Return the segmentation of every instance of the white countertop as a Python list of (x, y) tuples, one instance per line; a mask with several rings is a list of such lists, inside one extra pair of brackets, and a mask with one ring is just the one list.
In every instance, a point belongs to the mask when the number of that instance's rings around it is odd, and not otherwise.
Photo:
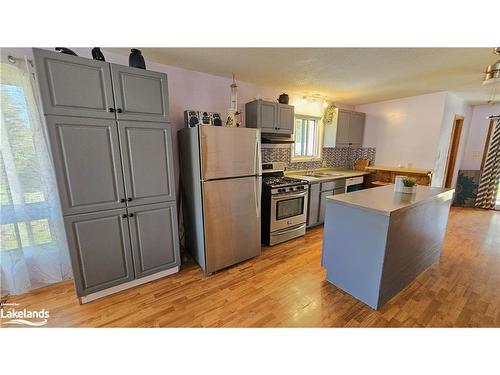
[(448, 198), (453, 197), (454, 189), (424, 186), (417, 186), (416, 194), (394, 193), (394, 185), (390, 185), (373, 188), (327, 197), (327, 200), (336, 203), (368, 210), (388, 216), (393, 212), (403, 210), (407, 208), (416, 206), (423, 203), (428, 200), (439, 197)]

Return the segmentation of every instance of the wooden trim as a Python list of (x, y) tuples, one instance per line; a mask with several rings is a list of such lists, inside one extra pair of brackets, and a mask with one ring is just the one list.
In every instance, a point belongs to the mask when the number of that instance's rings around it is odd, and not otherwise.
[(464, 117), (460, 115), (455, 115), (452, 128), (449, 145), (443, 184), (445, 188), (450, 188), (452, 184), (458, 153), (460, 146), (461, 137), (463, 128)]

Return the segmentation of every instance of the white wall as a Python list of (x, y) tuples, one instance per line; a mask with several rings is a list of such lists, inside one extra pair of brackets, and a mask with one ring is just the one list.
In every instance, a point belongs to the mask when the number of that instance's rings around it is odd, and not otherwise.
[[(454, 115), (458, 114), (465, 117), (464, 135), (468, 133), (468, 125), (471, 115), (471, 109), (463, 99), (451, 93), (444, 92), (428, 94), (357, 106), (355, 110), (366, 113), (366, 121), (364, 143), (364, 147), (376, 147), (376, 164), (390, 166), (407, 165), (411, 164), (415, 168), (433, 169), (433, 186), (441, 186), (443, 178)], [(456, 165), (456, 174), (460, 164), (460, 158), (464, 151), (462, 144), (459, 150), (459, 159)]]
[(453, 126), (455, 119), (455, 115), (460, 115), (464, 117), (464, 121), (456, 160), (453, 173), (452, 186), (455, 186), (456, 179), (458, 174), (465, 149), (466, 142), (472, 115), (472, 107), (462, 98), (452, 93), (447, 92), (446, 96), (438, 147), (433, 176), (433, 186), (442, 186), (444, 183), (448, 153), (451, 140)]
[(356, 106), (356, 111), (366, 112), (366, 121), (363, 147), (376, 147), (376, 164), (390, 166), (407, 165), (412, 162), (414, 168), (424, 168), (433, 169), (435, 164), (439, 133), (441, 129), (444, 105), (446, 97), (445, 92), (436, 93)]
[(479, 105), (473, 107), (471, 123), (470, 125), (463, 157), (460, 169), (465, 170), (479, 170), (481, 166), (482, 158), (490, 120), (487, 119), (488, 116), (500, 114), (500, 103), (489, 105), (491, 104)]

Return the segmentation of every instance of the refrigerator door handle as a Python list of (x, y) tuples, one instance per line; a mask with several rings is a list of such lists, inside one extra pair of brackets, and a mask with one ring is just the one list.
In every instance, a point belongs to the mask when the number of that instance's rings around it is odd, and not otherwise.
[(260, 175), (262, 174), (262, 170), (261, 151), (260, 143), (259, 136), (260, 138), (260, 134), (258, 131), (255, 146), (255, 159), (254, 157), (255, 162), (255, 166), (254, 170), (256, 175)]
[(260, 177), (256, 177), (255, 180), (255, 186), (254, 193), (255, 191), (256, 210), (257, 216), (260, 217), (260, 212), (261, 194), (262, 184), (261, 179)]

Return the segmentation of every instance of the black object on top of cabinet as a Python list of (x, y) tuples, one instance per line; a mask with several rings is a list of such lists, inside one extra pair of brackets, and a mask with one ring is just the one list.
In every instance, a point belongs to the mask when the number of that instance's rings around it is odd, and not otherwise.
[(99, 47), (94, 47), (91, 52), (94, 60), (105, 61), (105, 58), (102, 52)]
[(98, 60), (94, 60), (40, 49), (34, 49), (34, 54), (44, 114), (53, 115), (115, 119), (169, 122), (168, 85), (166, 74), (127, 67)]
[(129, 66), (142, 69), (146, 69), (145, 61), (140, 50), (138, 49), (131, 49), (131, 52), (129, 56)]
[(285, 93), (283, 93), (279, 96), (278, 101), (278, 102), (282, 104), (287, 104), (288, 106), (289, 102), (289, 95)]

